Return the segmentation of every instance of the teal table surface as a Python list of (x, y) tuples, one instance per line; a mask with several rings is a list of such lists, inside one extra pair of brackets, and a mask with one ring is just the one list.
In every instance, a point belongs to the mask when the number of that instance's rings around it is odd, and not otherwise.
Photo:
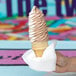
[(0, 76), (43, 76), (47, 73), (43, 72), (39, 72), (32, 70), (27, 66), (0, 66)]
[[(31, 44), (30, 41), (0, 41), (0, 49), (30, 49), (31, 48)], [(76, 49), (76, 41), (57, 41), (56, 49)], [(50, 44), (51, 44), (52, 41), (47, 42)]]

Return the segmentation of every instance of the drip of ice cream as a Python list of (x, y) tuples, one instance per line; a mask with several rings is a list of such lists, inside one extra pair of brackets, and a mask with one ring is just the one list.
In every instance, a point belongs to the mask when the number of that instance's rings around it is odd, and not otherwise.
[(48, 33), (46, 23), (44, 17), (44, 13), (43, 15), (42, 11), (40, 11), (35, 5), (32, 10), (29, 14), (29, 35), (31, 42), (39, 42), (48, 41)]

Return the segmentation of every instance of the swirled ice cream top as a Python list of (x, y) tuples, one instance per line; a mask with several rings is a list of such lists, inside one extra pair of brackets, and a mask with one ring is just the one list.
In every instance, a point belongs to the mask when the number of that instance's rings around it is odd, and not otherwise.
[(41, 12), (43, 11), (41, 11), (35, 6), (34, 6), (29, 14), (29, 35), (31, 42), (35, 42), (48, 41), (48, 33), (45, 19), (44, 18), (44, 14)]

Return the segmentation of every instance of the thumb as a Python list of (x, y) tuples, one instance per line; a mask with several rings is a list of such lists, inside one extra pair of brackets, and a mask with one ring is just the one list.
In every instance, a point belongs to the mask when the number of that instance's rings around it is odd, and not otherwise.
[(67, 61), (67, 57), (66, 57), (59, 52), (56, 52), (57, 56), (57, 59), (56, 64), (60, 66), (66, 66), (68, 59)]

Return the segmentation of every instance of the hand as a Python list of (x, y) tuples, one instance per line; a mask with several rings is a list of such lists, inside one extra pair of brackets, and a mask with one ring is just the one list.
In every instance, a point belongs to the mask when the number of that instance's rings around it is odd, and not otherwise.
[(59, 73), (67, 72), (68, 66), (68, 62), (69, 58), (67, 57), (66, 57), (59, 52), (57, 51), (56, 53), (57, 57), (56, 68), (56, 72)]

